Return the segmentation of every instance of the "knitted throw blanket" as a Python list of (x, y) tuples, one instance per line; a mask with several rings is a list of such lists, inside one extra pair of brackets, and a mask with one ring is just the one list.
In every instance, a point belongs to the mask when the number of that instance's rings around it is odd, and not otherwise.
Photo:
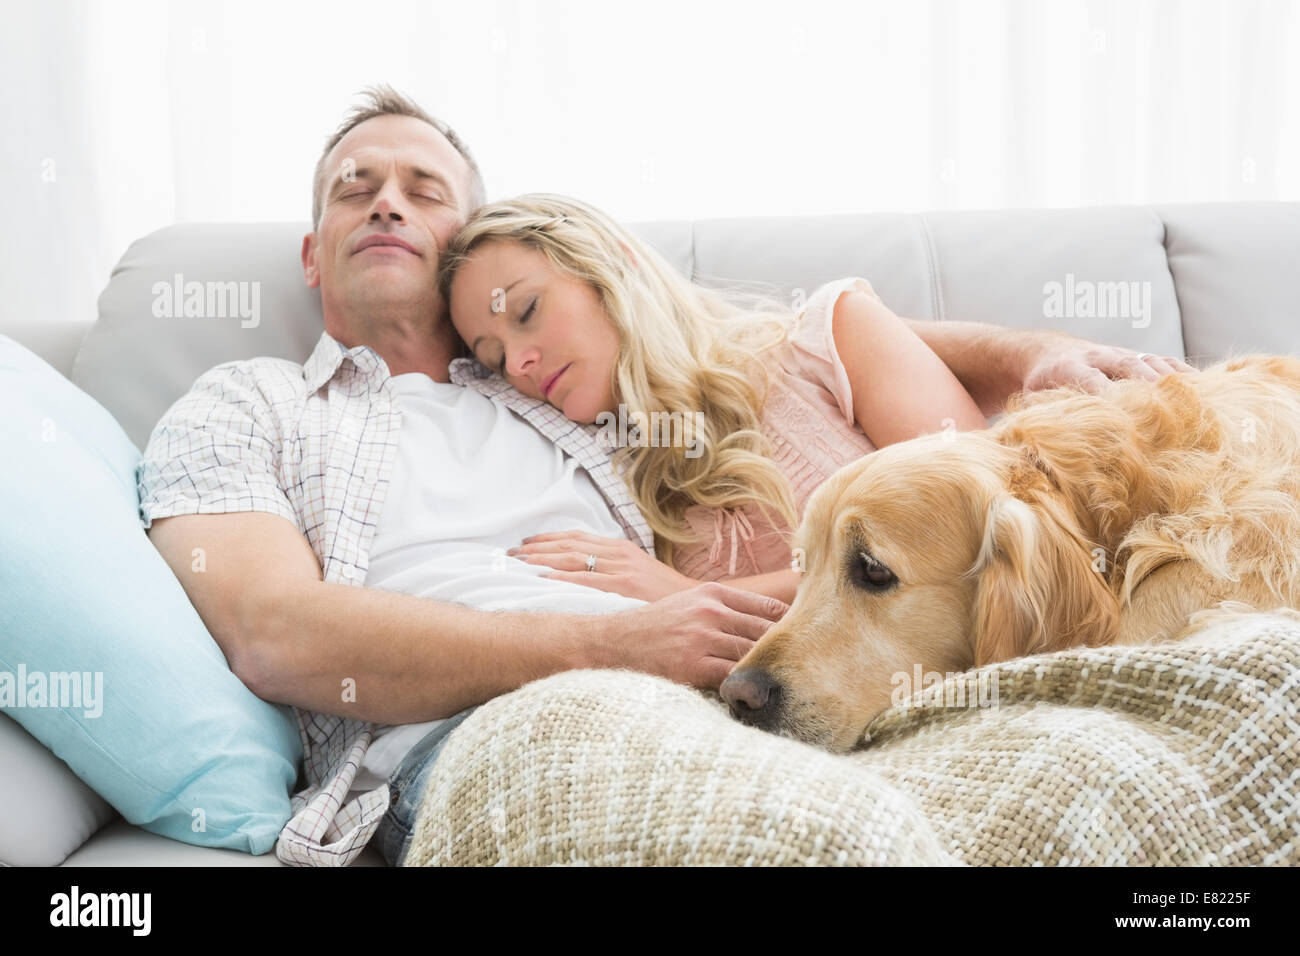
[(863, 747), (843, 756), (744, 726), (730, 717), (721, 701), (668, 681), (628, 671), (572, 671), (538, 681), (483, 705), (449, 737), (424, 796), (406, 865), (755, 865), (828, 864), (921, 865), (1300, 864), (1300, 614), (1207, 612), (1193, 636), (1173, 644), (1071, 650), (986, 667), (929, 687), (874, 719)]

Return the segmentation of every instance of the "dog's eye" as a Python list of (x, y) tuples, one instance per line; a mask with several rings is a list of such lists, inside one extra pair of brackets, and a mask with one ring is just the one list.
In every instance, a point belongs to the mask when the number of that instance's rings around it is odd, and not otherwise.
[(849, 567), (850, 579), (854, 585), (865, 590), (876, 592), (887, 590), (897, 583), (897, 579), (891, 570), (865, 552), (857, 552), (850, 561)]

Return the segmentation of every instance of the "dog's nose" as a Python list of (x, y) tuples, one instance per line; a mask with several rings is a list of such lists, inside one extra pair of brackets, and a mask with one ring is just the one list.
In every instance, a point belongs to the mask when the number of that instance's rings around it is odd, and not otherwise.
[(766, 671), (755, 669), (747, 669), (733, 672), (723, 681), (719, 691), (720, 695), (728, 704), (733, 715), (745, 723), (768, 730), (775, 724), (781, 696), (781, 685)]

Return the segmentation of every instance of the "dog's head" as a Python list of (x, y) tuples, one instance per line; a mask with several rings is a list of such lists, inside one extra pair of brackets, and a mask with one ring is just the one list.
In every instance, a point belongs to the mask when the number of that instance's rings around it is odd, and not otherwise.
[(746, 722), (839, 751), (852, 749), (875, 714), (920, 688), (913, 676), (952, 673), (1030, 653), (1113, 640), (1119, 607), (1105, 584), (1104, 568), (1073, 518), (1055, 477), (1031, 449), (1004, 447), (987, 433), (928, 436), (884, 448), (832, 475), (811, 498), (795, 542), (805, 570), (792, 608), (735, 667), (720, 689), (735, 715)]

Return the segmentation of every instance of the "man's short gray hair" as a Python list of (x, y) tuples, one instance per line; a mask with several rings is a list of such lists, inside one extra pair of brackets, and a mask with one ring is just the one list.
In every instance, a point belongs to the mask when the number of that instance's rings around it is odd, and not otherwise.
[(345, 135), (362, 122), (382, 115), (393, 115), (413, 117), (429, 124), (439, 131), (463, 157), (469, 168), (470, 207), (462, 211), (467, 217), (486, 202), (485, 188), (480, 169), (462, 139), (446, 124), (431, 115), (411, 99), (387, 85), (376, 85), (364, 89), (360, 95), (366, 98), (367, 102), (352, 108), (336, 131), (329, 139), (316, 165), (313, 184), (312, 221), (313, 229), (318, 229), (323, 208), (325, 163), (329, 154)]

